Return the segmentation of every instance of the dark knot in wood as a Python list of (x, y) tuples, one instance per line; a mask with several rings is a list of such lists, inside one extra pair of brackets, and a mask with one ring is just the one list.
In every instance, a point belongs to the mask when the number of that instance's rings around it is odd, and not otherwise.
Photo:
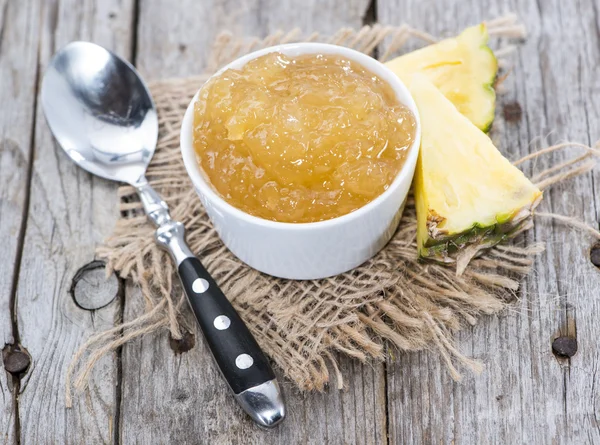
[(504, 105), (503, 108), (503, 115), (506, 122), (510, 123), (514, 123), (520, 121), (522, 116), (522, 110), (521, 105), (517, 102), (512, 102)]
[(576, 338), (572, 337), (561, 336), (555, 339), (552, 344), (552, 350), (554, 354), (560, 357), (566, 358), (570, 358), (576, 354), (578, 347)]
[(592, 263), (593, 264), (597, 267), (600, 268), (600, 242), (598, 242), (592, 246), (590, 252), (590, 259)]
[(31, 361), (31, 357), (25, 349), (18, 345), (6, 344), (2, 351), (3, 361), (5, 370), (14, 376), (17, 376), (25, 373), (29, 368)]
[(105, 272), (105, 263), (102, 261), (92, 261), (79, 269), (73, 277), (70, 289), (70, 293), (77, 306), (85, 310), (96, 310), (104, 307), (111, 303), (123, 291), (121, 282), (114, 273), (107, 278)]
[(195, 336), (192, 332), (184, 331), (181, 339), (175, 339), (170, 334), (169, 339), (169, 344), (171, 348), (175, 353), (179, 354), (184, 353), (192, 349), (195, 345)]

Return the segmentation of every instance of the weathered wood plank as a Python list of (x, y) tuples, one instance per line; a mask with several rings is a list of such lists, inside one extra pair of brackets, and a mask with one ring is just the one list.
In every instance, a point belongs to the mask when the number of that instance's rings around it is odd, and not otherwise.
[[(272, 431), (262, 430), (252, 423), (236, 404), (210, 356), (210, 352), (196, 330), (196, 344), (191, 350), (182, 354), (176, 354), (170, 349), (167, 333), (147, 337), (125, 346), (123, 352), (123, 390), (121, 414), (121, 439), (123, 443), (242, 444), (274, 443), (289, 444), (314, 443), (349, 444), (353, 443), (378, 444), (385, 441), (385, 392), (383, 366), (362, 366), (346, 358), (339, 361), (343, 371), (350, 378), (348, 391), (333, 390), (322, 394), (300, 394), (285, 382), (284, 388), (289, 415), (284, 423)], [(142, 296), (130, 288), (126, 298), (125, 319), (129, 319), (143, 312)], [(188, 317), (189, 326), (194, 326), (194, 320)]]
[[(22, 381), (19, 408), (21, 423), (21, 443), (99, 443), (112, 441), (116, 410), (117, 362), (114, 357), (107, 357), (100, 362), (89, 390), (75, 401), (72, 410), (65, 409), (65, 373), (73, 354), (89, 335), (112, 326), (120, 315), (120, 303), (117, 299), (106, 307), (93, 311), (84, 310), (76, 305), (69, 292), (73, 277), (79, 268), (93, 260), (95, 245), (108, 235), (116, 219), (116, 185), (94, 178), (74, 165), (54, 142), (47, 127), (40, 106), (35, 111), (30, 104), (30, 110), (35, 112), (35, 145), (29, 211), (17, 291), (17, 318), (21, 341), (33, 357), (32, 367)], [(86, 39), (105, 45), (128, 57), (130, 53), (132, 34), (129, 26), (132, 22), (133, 0), (89, 1), (64, 0), (60, 2), (38, 2), (42, 10), (36, 16), (42, 20), (34, 26), (41, 31), (39, 58), (41, 73), (55, 51), (71, 40)]]
[[(547, 252), (536, 261), (535, 271), (524, 283), (520, 301), (506, 317), (488, 318), (460, 335), (459, 346), (465, 352), (484, 361), (487, 366), (482, 376), (467, 376), (463, 384), (453, 383), (436, 357), (426, 353), (401, 356), (388, 364), (390, 443), (599, 443), (598, 418), (600, 406), (596, 372), (600, 353), (595, 345), (599, 336), (597, 291), (600, 287), (600, 273), (589, 262), (590, 239), (563, 226), (538, 218), (535, 231), (527, 237), (529, 241), (547, 241)], [(600, 137), (600, 110), (592, 98), (598, 95), (600, 84), (597, 68), (600, 62), (598, 27), (598, 4), (593, 0), (566, 2), (555, 1), (449, 0), (437, 2), (378, 0), (378, 16), (381, 23), (394, 24), (405, 21), (434, 35), (449, 35), (464, 27), (509, 11), (517, 12), (528, 29), (528, 37), (513, 60), (514, 69), (506, 82), (507, 94), (500, 97), (494, 135), (509, 158), (516, 159), (536, 148), (529, 143), (533, 138), (547, 135), (550, 142), (569, 139), (591, 144)], [(597, 173), (572, 180), (549, 191), (539, 209), (577, 216), (598, 227), (599, 193)], [(556, 360), (551, 351), (551, 342), (558, 335), (577, 336), (580, 351), (570, 360)], [(523, 108), (523, 118), (516, 121), (505, 121), (502, 108), (516, 102)], [(536, 172), (566, 157), (563, 153), (536, 161)], [(528, 164), (525, 171), (531, 173), (533, 165)]]
[[(330, 34), (345, 26), (360, 27), (369, 4), (369, 0), (347, 0), (340, 4), (331, 0), (316, 2), (299, 2), (291, 0), (246, 0), (242, 1), (220, 0), (205, 0), (201, 2), (193, 0), (181, 0), (174, 4), (165, 0), (141, 0), (138, 33), (138, 58), (136, 65), (140, 71), (148, 80), (201, 73), (205, 66), (215, 37), (222, 31), (229, 31), (235, 35), (263, 37), (278, 30), (289, 31), (297, 27), (307, 32), (320, 32)], [(147, 52), (151, 47), (152, 53)]]
[[(2, 254), (0, 258), (0, 335), (1, 345), (7, 352), (16, 340), (12, 328), (11, 309), (16, 268), (16, 261), (22, 240), (23, 216), (28, 184), (28, 167), (31, 161), (33, 111), (36, 94), (37, 54), (39, 38), (39, 2), (30, 0), (19, 3), (2, 0), (0, 6), (0, 103), (4, 105), (0, 117), (0, 238), (2, 240)], [(1, 394), (0, 415), (0, 442), (5, 443), (13, 443), (15, 439), (15, 420), (16, 409), (15, 392), (19, 387), (9, 374), (3, 370), (0, 374), (0, 390)]]
[[(342, 392), (334, 390), (324, 394), (298, 394), (288, 384), (284, 385), (289, 413), (286, 421), (274, 431), (265, 432), (254, 425), (237, 406), (213, 363), (208, 350), (196, 330), (196, 346), (188, 352), (176, 356), (169, 347), (167, 335), (152, 336), (125, 346), (123, 350), (123, 393), (121, 435), (123, 443), (165, 443), (169, 442), (222, 444), (241, 443), (315, 443), (346, 443), (377, 444), (385, 442), (385, 385), (382, 365), (361, 366), (346, 358), (340, 359), (342, 368), (349, 377), (349, 390)], [(219, 1), (174, 3), (154, 0), (140, 3), (137, 64), (148, 78), (196, 74), (202, 71), (213, 39), (223, 28), (248, 35), (264, 34), (277, 28), (290, 29), (299, 25), (310, 31), (317, 29), (330, 33), (343, 25), (359, 27), (363, 13), (367, 8), (367, 1), (352, 1), (342, 5), (333, 1), (320, 2), (318, 8), (306, 7), (297, 2), (243, 2), (241, 9), (238, 3)], [(139, 315), (144, 308), (139, 294), (129, 292), (126, 299), (125, 320)], [(196, 326), (191, 318), (188, 325)]]

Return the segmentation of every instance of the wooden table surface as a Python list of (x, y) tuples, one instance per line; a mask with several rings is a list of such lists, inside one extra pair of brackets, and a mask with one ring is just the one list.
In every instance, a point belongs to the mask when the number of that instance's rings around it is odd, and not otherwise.
[[(224, 28), (238, 34), (263, 36), (275, 30), (297, 28), (329, 34), (343, 26), (358, 27), (374, 21), (396, 25), (407, 22), (434, 35), (448, 36), (468, 25), (514, 11), (527, 27), (528, 37), (513, 58), (514, 68), (506, 81), (507, 93), (500, 97), (495, 131), (502, 149), (513, 160), (532, 150), (531, 140), (544, 135), (552, 142), (568, 139), (590, 144), (600, 137), (600, 5), (597, 0), (303, 0), (0, 0), (0, 320), (5, 372), (0, 372), (2, 442), (30, 444), (160, 443), (243, 444), (366, 444), (437, 443), (567, 444), (600, 443), (600, 356), (597, 342), (600, 335), (600, 271), (590, 263), (591, 238), (541, 217), (526, 240), (547, 241), (547, 250), (536, 262), (536, 269), (521, 287), (520, 299), (505, 316), (487, 318), (459, 334), (459, 349), (487, 364), (483, 374), (454, 383), (436, 354), (427, 352), (411, 354), (396, 353), (388, 362), (363, 365), (344, 357), (338, 357), (348, 383), (347, 390), (304, 395), (285, 384), (289, 412), (286, 422), (272, 432), (258, 429), (239, 410), (211, 362), (206, 346), (199, 340), (191, 351), (175, 355), (165, 335), (151, 336), (124, 346), (119, 352), (102, 360), (86, 393), (64, 409), (65, 373), (74, 351), (90, 335), (142, 314), (143, 304), (139, 290), (112, 279), (105, 283), (102, 268), (87, 270), (71, 289), (76, 272), (94, 260), (95, 246), (109, 235), (118, 215), (116, 186), (78, 169), (54, 144), (39, 105), (40, 80), (48, 61), (57, 48), (75, 39), (91, 40), (112, 49), (133, 62), (148, 80), (201, 73), (214, 38)], [(597, 228), (600, 208), (600, 177), (597, 170), (549, 190), (539, 210), (575, 215)], [(554, 357), (550, 344), (558, 335), (576, 338), (579, 350), (570, 360)], [(565, 158), (561, 153), (525, 165), (526, 174)], [(27, 372), (19, 374), (24, 365), (17, 344), (29, 352), (32, 362)]]

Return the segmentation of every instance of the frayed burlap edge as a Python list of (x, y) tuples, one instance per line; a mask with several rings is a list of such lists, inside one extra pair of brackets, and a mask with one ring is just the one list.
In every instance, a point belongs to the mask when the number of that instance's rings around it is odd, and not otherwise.
[[(388, 245), (370, 261), (351, 271), (332, 278), (312, 281), (290, 281), (263, 275), (237, 260), (222, 244), (192, 188), (179, 154), (179, 126), (182, 114), (193, 94), (207, 80), (205, 76), (156, 82), (151, 87), (159, 112), (160, 133), (158, 147), (148, 171), (148, 179), (169, 204), (173, 218), (186, 224), (189, 246), (196, 252), (246, 322), (259, 343), (284, 374), (302, 390), (322, 390), (331, 380), (332, 371), (338, 388), (343, 388), (344, 379), (335, 359), (335, 353), (342, 353), (362, 361), (384, 359), (384, 342), (402, 351), (434, 350), (438, 352), (454, 379), (461, 379), (460, 366), (477, 373), (483, 366), (462, 354), (454, 345), (454, 334), (465, 324), (474, 324), (480, 315), (499, 313), (516, 294), (520, 278), (528, 273), (533, 263), (533, 256), (543, 251), (542, 244), (525, 245), (522, 236), (510, 244), (497, 246), (473, 260), (460, 277), (452, 269), (438, 264), (420, 264), (416, 256), (416, 217), (413, 199), (409, 199), (399, 229)], [(107, 260), (107, 273), (114, 271), (140, 285), (145, 303), (145, 313), (140, 317), (92, 337), (79, 348), (67, 372), (66, 403), (71, 406), (71, 387), (79, 391), (85, 388), (94, 365), (102, 356), (143, 335), (166, 329), (174, 339), (180, 339), (184, 331), (197, 329), (183, 317), (188, 310), (183, 293), (174, 276), (175, 269), (167, 254), (156, 246), (153, 239), (154, 228), (147, 222), (133, 188), (125, 186), (119, 189), (122, 215), (111, 237), (98, 250), (98, 255)], [(386, 27), (376, 25), (358, 30), (342, 29), (329, 39), (320, 39), (316, 33), (303, 39), (298, 29), (286, 34), (279, 32), (264, 39), (239, 40), (226, 33), (217, 38), (207, 72), (211, 72), (242, 54), (267, 46), (294, 41), (324, 41), (347, 46), (369, 53), (385, 40), (388, 49), (379, 58), (384, 60), (404, 47), (411, 38), (430, 44), (435, 38), (408, 26)], [(545, 148), (518, 161), (516, 165), (556, 150), (578, 147), (584, 154), (537, 174), (533, 179), (542, 188), (592, 170), (595, 162), (589, 158), (599, 151), (580, 144), (565, 143)], [(488, 22), (490, 36), (520, 38), (525, 34), (513, 15)], [(565, 222), (598, 234), (595, 230), (571, 218), (561, 217)], [(507, 55), (512, 47), (506, 46), (495, 53), (500, 56)], [(532, 228), (532, 221), (521, 230)]]

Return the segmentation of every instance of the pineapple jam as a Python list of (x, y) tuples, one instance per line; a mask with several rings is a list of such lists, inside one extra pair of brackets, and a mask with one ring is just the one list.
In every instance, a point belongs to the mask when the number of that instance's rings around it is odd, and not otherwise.
[(241, 70), (230, 69), (209, 81), (202, 89), (194, 108), (194, 146), (201, 168), (216, 191), (230, 204), (250, 214), (273, 221), (299, 223), (323, 221), (350, 213), (370, 202), (389, 187), (402, 167), (408, 150), (415, 137), (415, 119), (409, 109), (398, 101), (392, 87), (359, 64), (337, 55), (308, 55), (289, 57), (280, 53), (271, 53), (248, 62)]

